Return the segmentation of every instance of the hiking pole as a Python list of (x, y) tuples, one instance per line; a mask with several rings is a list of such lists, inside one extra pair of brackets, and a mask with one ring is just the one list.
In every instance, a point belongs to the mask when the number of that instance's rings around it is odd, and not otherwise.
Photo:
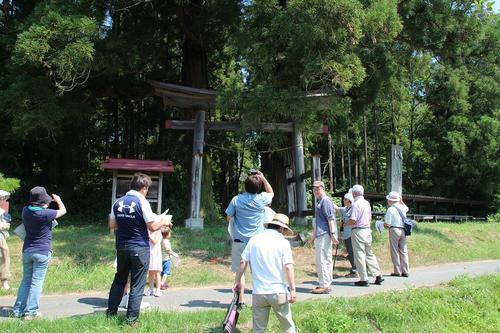
[(334, 272), (333, 274), (335, 268), (336, 260), (337, 255), (338, 247), (339, 244), (336, 244), (335, 254), (334, 255), (334, 259), (332, 271), (332, 277), (334, 276)]

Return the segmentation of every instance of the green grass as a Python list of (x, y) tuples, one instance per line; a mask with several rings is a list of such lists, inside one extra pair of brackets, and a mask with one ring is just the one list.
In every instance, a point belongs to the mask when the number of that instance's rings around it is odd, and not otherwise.
[[(44, 285), (44, 294), (83, 293), (108, 290), (113, 278), (114, 270), (112, 266), (115, 257), (114, 237), (109, 236), (106, 225), (86, 225), (68, 218), (54, 230), (53, 245), (53, 258)], [(500, 259), (500, 223), (467, 222), (458, 224), (454, 223), (420, 223), (409, 240), (410, 263), (411, 267), (452, 262), (492, 259)], [(193, 232), (182, 227), (174, 228), (171, 241), (174, 251), (179, 252), (182, 258), (181, 266), (173, 270), (169, 283), (174, 287), (225, 286), (232, 284), (233, 276), (230, 270), (230, 256), (223, 256), (228, 249), (226, 245), (227, 234), (226, 225), (222, 223), (218, 226), (209, 226), (202, 232)], [(313, 247), (294, 248), (297, 281), (316, 279)], [(11, 250), (12, 289), (8, 291), (0, 290), (0, 295), (15, 295), (22, 275), (21, 254), (22, 242), (14, 236), (7, 239)], [(374, 231), (374, 249), (382, 269), (386, 272), (392, 271), (387, 232), (381, 235)], [(336, 263), (336, 273), (342, 274), (348, 270), (348, 261), (339, 256)], [(340, 247), (339, 254), (343, 254), (344, 250)]]
[[(423, 288), (400, 292), (391, 292), (356, 298), (341, 298), (300, 302), (293, 304), (292, 309), (294, 320), (300, 332), (328, 333), (333, 332), (494, 332), (500, 331), (500, 318), (498, 311), (500, 304), (500, 276), (496, 274), (477, 278), (459, 277), (444, 286), (436, 288)], [(30, 332), (44, 333), (75, 332), (163, 332), (221, 332), (220, 324), (224, 315), (224, 310), (211, 310), (196, 312), (162, 312), (155, 309), (141, 313), (141, 326), (137, 329), (131, 329), (123, 324), (123, 316), (113, 319), (107, 319), (103, 314), (53, 320), (38, 320), (30, 322), (14, 319), (0, 321), (0, 331), (13, 333)], [(240, 332), (251, 332), (251, 309), (243, 309), (238, 325)], [(271, 315), (268, 332), (280, 332), (279, 325), (274, 315)]]

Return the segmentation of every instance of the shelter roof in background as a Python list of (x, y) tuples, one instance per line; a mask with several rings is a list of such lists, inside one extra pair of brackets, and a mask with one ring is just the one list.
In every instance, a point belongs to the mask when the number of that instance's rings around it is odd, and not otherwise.
[(153, 88), (155, 94), (162, 97), (164, 105), (169, 105), (184, 108), (214, 109), (218, 92), (213, 90), (195, 88), (151, 80), (147, 80)]
[[(446, 198), (442, 197), (428, 196), (423, 195), (403, 194), (403, 200), (406, 202), (432, 203), (445, 203), (454, 205), (461, 204), (459, 205), (482, 206), (488, 206), (490, 203), (486, 201), (481, 201), (465, 199)], [(370, 199), (374, 201), (386, 201), (386, 193), (368, 192), (365, 191), (364, 195), (365, 199)], [(342, 197), (346, 192), (338, 192), (332, 195), (335, 197)]]
[(165, 161), (155, 160), (146, 160), (130, 159), (110, 158), (106, 158), (101, 165), (102, 169), (117, 170), (140, 171), (147, 172), (170, 173), (174, 173), (174, 166), (173, 162), (169, 160)]

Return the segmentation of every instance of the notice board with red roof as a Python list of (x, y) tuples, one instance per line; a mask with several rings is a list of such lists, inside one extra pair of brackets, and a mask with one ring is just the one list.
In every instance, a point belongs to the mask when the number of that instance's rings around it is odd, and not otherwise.
[(134, 173), (139, 172), (143, 172), (152, 178), (152, 184), (146, 197), (151, 204), (153, 209), (159, 214), (161, 213), (162, 205), (162, 198), (163, 178), (164, 174), (174, 173), (174, 165), (172, 161), (128, 159), (114, 158), (106, 158), (101, 165), (103, 169), (113, 171), (113, 176), (112, 193), (111, 204), (112, 204), (129, 190), (129, 183)]

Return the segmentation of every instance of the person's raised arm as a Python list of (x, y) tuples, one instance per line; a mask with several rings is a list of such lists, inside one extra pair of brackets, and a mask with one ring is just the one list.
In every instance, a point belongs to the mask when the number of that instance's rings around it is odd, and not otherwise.
[(272, 197), (274, 197), (274, 192), (272, 187), (265, 177), (261, 171), (258, 171), (257, 174), (261, 179), (263, 182), (264, 188), (266, 192), (267, 193)]
[(57, 194), (52, 194), (52, 196), (58, 207), (57, 213), (55, 218), (58, 218), (66, 214), (67, 212), (66, 208), (60, 197), (61, 196), (55, 195)]

